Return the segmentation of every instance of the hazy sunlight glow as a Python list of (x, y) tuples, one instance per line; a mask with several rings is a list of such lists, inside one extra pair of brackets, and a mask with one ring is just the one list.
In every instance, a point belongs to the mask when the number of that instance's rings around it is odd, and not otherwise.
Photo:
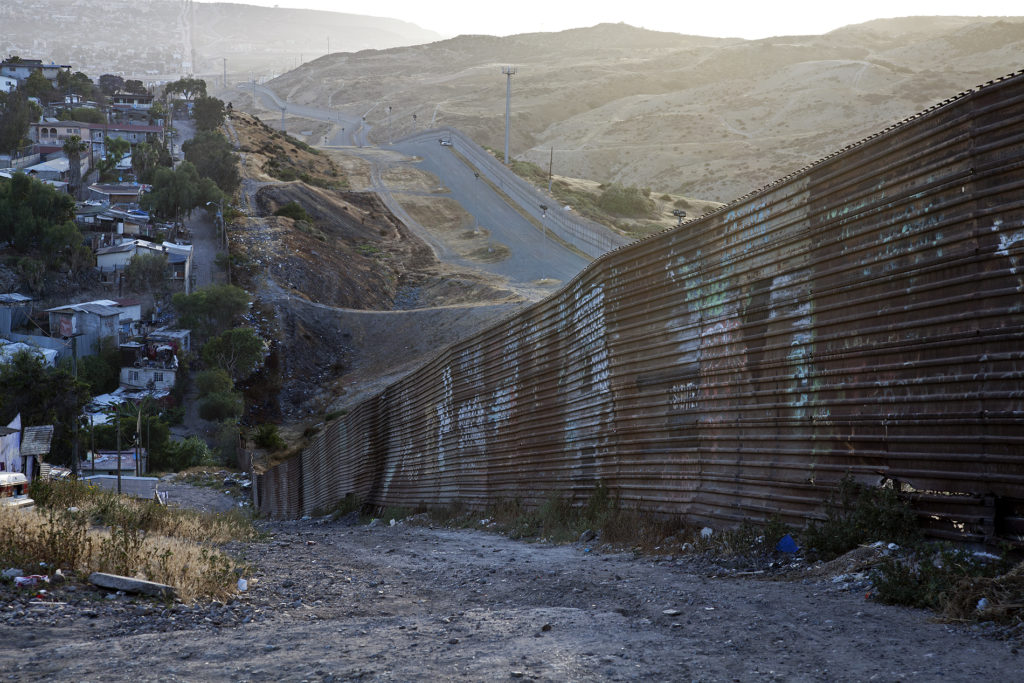
[(851, 3), (826, 3), (819, 1), (794, 0), (769, 3), (732, 0), (717, 0), (713, 2), (665, 2), (661, 0), (598, 0), (576, 3), (557, 3), (528, 0), (509, 3), (406, 0), (369, 4), (347, 0), (251, 0), (242, 4), (312, 9), (355, 14), (388, 17), (410, 22), (448, 37), (463, 34), (507, 35), (530, 32), (551, 32), (609, 22), (621, 22), (653, 30), (718, 37), (764, 38), (770, 36), (825, 33), (842, 26), (882, 18), (909, 16), (1020, 16), (1023, 12), (1020, 0), (978, 0), (968, 3), (958, 0), (863, 0)]

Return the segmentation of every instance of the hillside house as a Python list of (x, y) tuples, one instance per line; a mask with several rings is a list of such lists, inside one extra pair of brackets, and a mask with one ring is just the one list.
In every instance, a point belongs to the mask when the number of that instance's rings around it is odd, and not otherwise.
[(158, 391), (169, 391), (173, 388), (179, 365), (175, 349), (168, 344), (148, 339), (146, 342), (131, 342), (121, 345), (122, 363), (120, 374), (120, 385), (129, 389)]
[(171, 282), (182, 287), (185, 293), (191, 293), (192, 257), (192, 246), (164, 242), (160, 244), (139, 239), (126, 239), (116, 244), (96, 250), (97, 264), (103, 282), (117, 285), (125, 268), (135, 255), (144, 253), (161, 254), (167, 258), (168, 278)]
[(123, 209), (137, 209), (139, 200), (143, 191), (143, 186), (135, 183), (122, 184), (114, 183), (97, 183), (89, 186), (89, 200), (105, 202), (112, 207), (119, 207)]
[(116, 344), (119, 340), (119, 323), (121, 312), (117, 307), (107, 305), (103, 303), (86, 302), (56, 307), (46, 311), (49, 315), (50, 337), (68, 338), (79, 334), (76, 351), (79, 357), (96, 353), (102, 339), (111, 339)]
[(125, 109), (142, 110), (147, 111), (151, 109), (154, 97), (149, 94), (140, 94), (120, 92), (113, 94), (110, 98), (110, 103), (113, 108), (122, 110)]
[(19, 84), (24, 83), (34, 71), (41, 71), (44, 78), (50, 81), (51, 85), (56, 88), (58, 75), (63, 70), (70, 70), (72, 65), (62, 65), (53, 63), (45, 64), (39, 59), (7, 59), (0, 63), (0, 75), (17, 80)]

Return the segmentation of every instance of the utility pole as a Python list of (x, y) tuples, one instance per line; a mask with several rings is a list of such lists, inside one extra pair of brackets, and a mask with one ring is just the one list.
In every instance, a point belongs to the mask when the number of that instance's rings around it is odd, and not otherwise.
[(285, 119), (286, 107), (282, 107), (281, 110), (281, 130), (283, 134), (285, 131)]
[(502, 68), (502, 72), (507, 78), (506, 100), (505, 123), (505, 139), (504, 162), (506, 166), (509, 164), (509, 148), (510, 126), (510, 106), (511, 78), (517, 71), (515, 67), (511, 66), (506, 66)]
[(392, 141), (391, 124), (391, 120), (392, 106), (388, 104), (388, 117), (387, 121), (388, 135), (388, 142), (390, 145)]
[(223, 87), (227, 88), (226, 71), (226, 58), (222, 58), (223, 62)]
[(552, 179), (553, 157), (553, 147), (550, 148), (549, 169), (549, 181), (548, 190), (550, 195), (552, 188)]

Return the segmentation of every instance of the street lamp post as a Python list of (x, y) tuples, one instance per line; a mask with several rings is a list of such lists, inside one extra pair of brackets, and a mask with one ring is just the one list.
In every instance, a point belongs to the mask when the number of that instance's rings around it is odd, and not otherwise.
[(672, 212), (677, 219), (677, 223), (676, 227), (681, 226), (685, 217), (686, 219), (686, 212), (682, 210), (677, 209)]
[(539, 207), (542, 212), (541, 220), (542, 228), (542, 233), (544, 242), (544, 246), (546, 250), (546, 219), (547, 211), (549, 207), (545, 204), (540, 204)]

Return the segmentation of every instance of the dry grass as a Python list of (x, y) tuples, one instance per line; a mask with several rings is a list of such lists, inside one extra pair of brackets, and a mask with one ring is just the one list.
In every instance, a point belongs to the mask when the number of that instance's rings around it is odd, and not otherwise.
[(255, 537), (255, 531), (250, 522), (238, 513), (212, 515), (165, 507), (153, 501), (124, 497), (77, 482), (46, 482), (33, 485), (32, 493), (40, 506), (29, 510), (0, 509), (0, 565), (23, 567), (43, 567), (51, 573), (57, 569), (80, 574), (102, 571), (173, 585), (179, 598), (187, 602), (202, 598), (224, 598), (233, 593), (236, 580), (246, 569), (216, 548), (214, 544)]

